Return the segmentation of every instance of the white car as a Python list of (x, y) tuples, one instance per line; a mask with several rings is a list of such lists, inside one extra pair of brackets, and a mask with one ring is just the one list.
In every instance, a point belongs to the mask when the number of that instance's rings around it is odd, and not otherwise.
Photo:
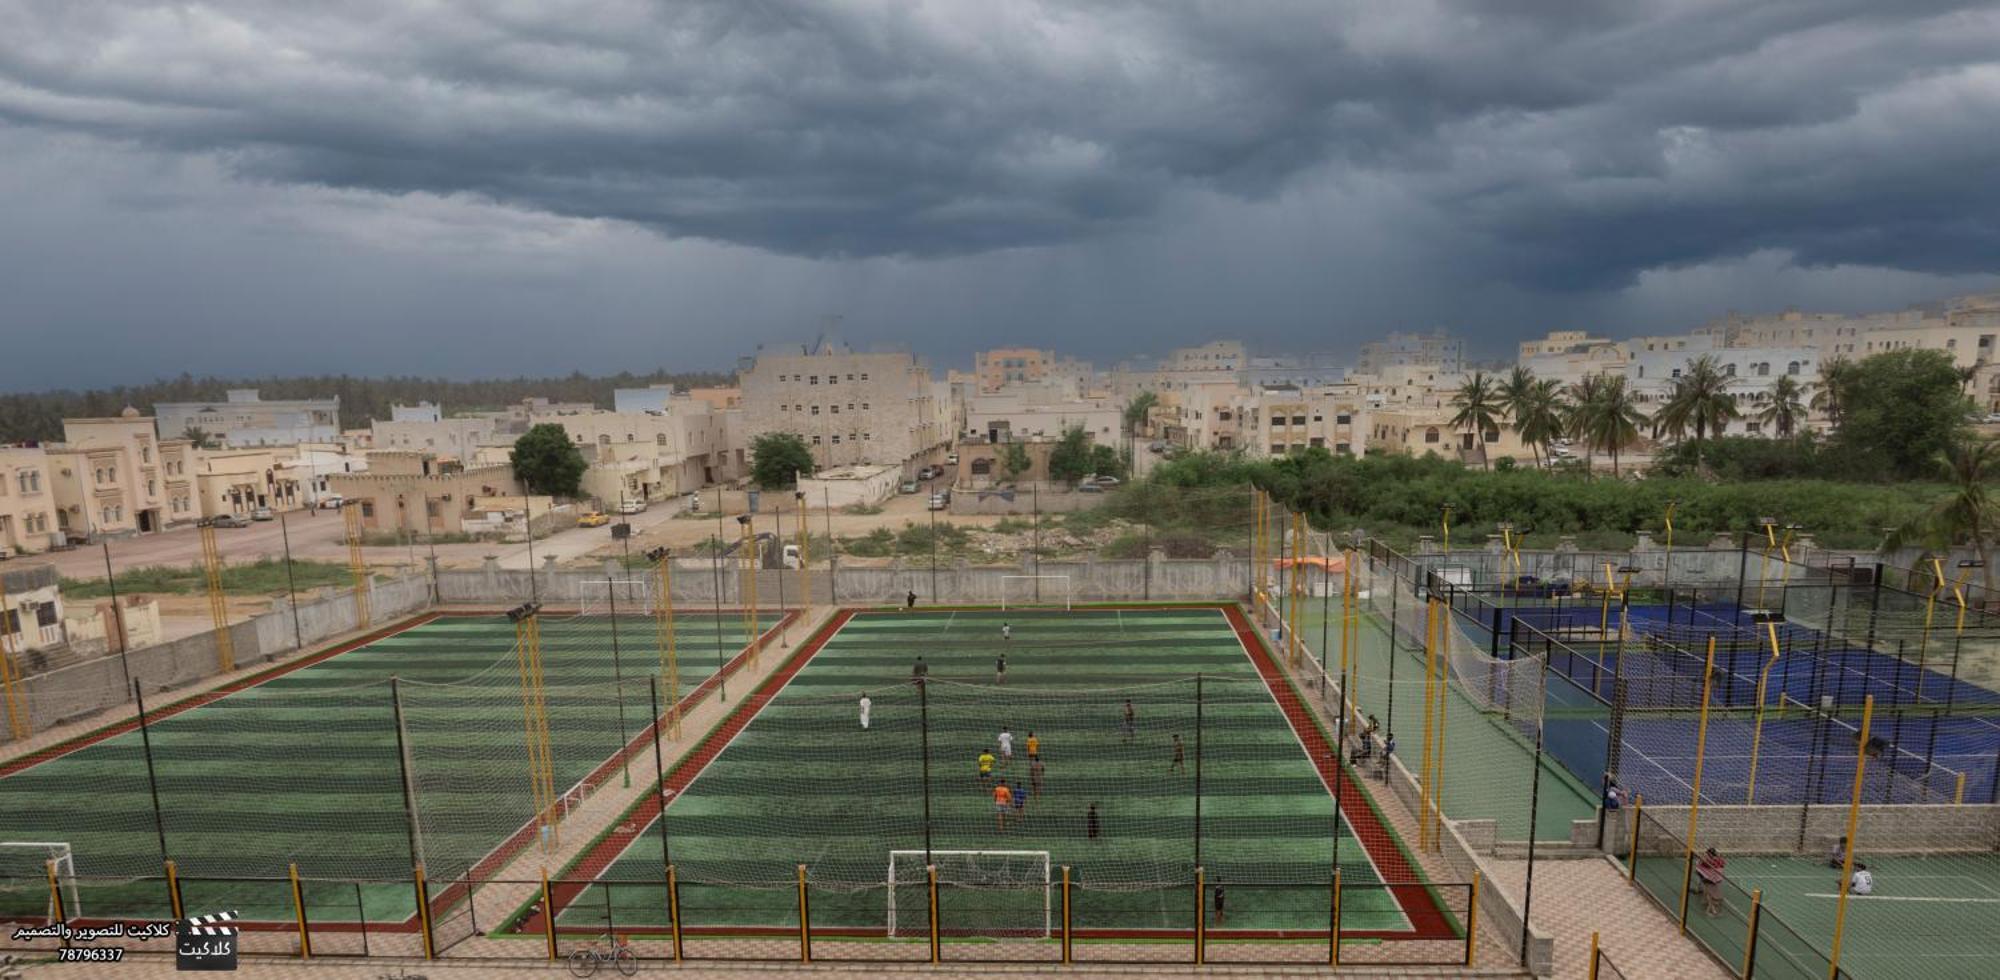
[(344, 499), (339, 495), (327, 495), (320, 498), (318, 505), (321, 509), (340, 509), (344, 503)]
[(647, 503), (643, 500), (628, 500), (621, 502), (617, 509), (617, 513), (624, 515), (632, 515), (642, 513), (647, 509)]

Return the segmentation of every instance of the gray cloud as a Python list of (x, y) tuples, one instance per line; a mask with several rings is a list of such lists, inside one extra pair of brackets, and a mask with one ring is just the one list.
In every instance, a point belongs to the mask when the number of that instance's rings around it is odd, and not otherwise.
[[(13, 312), (91, 329), (133, 314), (104, 296), (54, 295), (19, 271), (21, 253), (61, 247), (69, 236), (131, 260), (97, 272), (173, 324), (236, 323), (322, 286), (252, 287), (230, 273), (284, 260), (354, 286), (386, 320), (436, 319), (490, 304), (499, 322), (630, 290), (635, 305), (605, 335), (633, 336), (655, 287), (669, 282), (689, 332), (712, 326), (783, 334), (836, 307), (886, 340), (979, 347), (955, 325), (972, 322), (1075, 341), (1077, 325), (1108, 322), (1090, 341), (1127, 350), (1168, 335), (1266, 331), (1294, 348), (1390, 326), (1454, 325), (1518, 335), (1562, 318), (1670, 315), (1646, 293), (1678, 270), (1713, 281), (1718, 268), (1860, 270), (1898, 301), (1913, 287), (1985, 282), (2000, 252), (2000, 14), (1988, 3), (1933, 0), (1622, 0), (963, 3), (778, 0), (284, 4), (0, 1), (0, 147), (13, 151), (0, 205), (47, 225), (0, 222), (0, 253), (15, 257)], [(1766, 302), (1811, 302), (1829, 279), (1772, 274)], [(477, 302), (450, 297), (468, 278), (486, 291)], [(728, 283), (762, 295), (708, 296)]]

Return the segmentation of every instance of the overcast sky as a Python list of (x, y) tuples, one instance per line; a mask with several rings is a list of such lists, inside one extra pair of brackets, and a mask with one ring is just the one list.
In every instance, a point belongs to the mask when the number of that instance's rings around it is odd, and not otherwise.
[(1851, 0), (1238, 0), (1019, 2), (1008, 0), (528, 0), (146, 3), (105, 0), (0, 0), (0, 389), (135, 382), (175, 373), (514, 373), (727, 367), (758, 343), (810, 340), (832, 315), (856, 345), (908, 345), (944, 368), (1002, 342), (1053, 346), (1099, 360), (1227, 335), (1261, 350), (1347, 350), (1390, 329), (1451, 327), (1489, 356), (1554, 327), (1623, 335), (1687, 328), (1728, 309), (1883, 309), (2000, 284), (2000, 11), (1986, 2)]

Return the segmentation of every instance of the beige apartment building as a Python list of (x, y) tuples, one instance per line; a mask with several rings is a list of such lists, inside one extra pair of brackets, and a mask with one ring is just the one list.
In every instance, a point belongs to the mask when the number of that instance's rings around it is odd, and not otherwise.
[(383, 450), (433, 453), (441, 457), (470, 462), (479, 447), (510, 439), (501, 435), (498, 421), (490, 416), (458, 417), (427, 417), (399, 411), (400, 416), (387, 421), (375, 421), (371, 423), (372, 447)]
[[(345, 498), (346, 506), (359, 508), (361, 525), (370, 530), (391, 530), (418, 533), (456, 534), (467, 531), (467, 521), (481, 513), (476, 498), (520, 495), (511, 467), (505, 464), (471, 467), (424, 452), (378, 451), (370, 455), (367, 472), (328, 474), (326, 478), (330, 491)], [(543, 509), (547, 498), (537, 498), (537, 509)]]
[(974, 371), (980, 391), (988, 393), (997, 392), (1005, 385), (1042, 382), (1057, 359), (1053, 351), (1021, 347), (1011, 347), (978, 352), (974, 356)]
[(56, 507), (45, 453), (41, 447), (0, 446), (0, 556), (10, 557), (46, 551), (61, 542), (55, 517)]
[(762, 349), (744, 362), (739, 372), (743, 394), (740, 445), (747, 448), (758, 436), (776, 431), (802, 435), (821, 467), (871, 463), (900, 465), (912, 470), (918, 462), (940, 461), (953, 432), (948, 389), (932, 380), (925, 364), (908, 352), (858, 353), (841, 344), (824, 338), (813, 347)]
[(311, 506), (313, 502), (305, 481), (311, 478), (292, 464), (291, 451), (275, 449), (197, 451), (196, 495), (199, 499), (202, 517), (214, 517), (226, 514), (247, 515), (260, 507), (285, 512)]
[(158, 532), (171, 523), (199, 516), (178, 514), (170, 508), (169, 476), (177, 483), (184, 477), (180, 472), (169, 473), (168, 461), (185, 464), (185, 443), (177, 440), (168, 448), (157, 438), (153, 420), (128, 407), (118, 418), (65, 419), (65, 442), (46, 447), (51, 488), (54, 496), (58, 529), (71, 539)]
[(644, 411), (619, 411), (534, 417), (533, 422), (560, 425), (578, 447), (588, 464), (581, 486), (582, 493), (609, 508), (627, 501), (661, 501), (737, 475), (741, 465), (730, 441), (730, 417), (736, 413), (714, 411), (709, 402), (684, 393), (658, 401), (660, 408)]
[(1481, 450), (1488, 463), (1506, 457), (1529, 459), (1534, 454), (1519, 438), (1512, 426), (1504, 422), (1496, 429), (1475, 433), (1450, 422), (1456, 411), (1449, 407), (1406, 406), (1372, 411), (1368, 417), (1369, 449), (1420, 456), (1430, 453), (1476, 466), (1481, 460)]

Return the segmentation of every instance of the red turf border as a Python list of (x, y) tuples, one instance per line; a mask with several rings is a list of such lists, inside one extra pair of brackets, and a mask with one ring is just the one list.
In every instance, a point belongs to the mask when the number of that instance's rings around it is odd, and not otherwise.
[[(1240, 607), (1232, 603), (1223, 609), (1246, 651), (1298, 738), (1302, 741), (1328, 793), (1332, 795), (1336, 779), (1356, 785), (1352, 775), (1338, 771), (1343, 765), (1307, 709), (1299, 700), (1297, 692), (1271, 658), (1256, 630), (1247, 622)], [(1368, 852), (1386, 882), (1418, 882), (1424, 879), (1398, 848), (1390, 847), (1382, 854), (1369, 844), (1371, 840), (1393, 841), (1396, 835), (1381, 823), (1378, 813), (1365, 804), (1343, 812), (1357, 839)], [(1458, 937), (1427, 884), (1389, 884), (1389, 888), (1410, 918), (1413, 932), (1393, 934), (1428, 939), (1449, 939)]]
[[(1342, 930), (1342, 938), (1401, 940), (1459, 939), (1428, 885), (1399, 849), (1392, 846), (1382, 855), (1370, 842), (1395, 838), (1366, 800), (1345, 817), (1385, 879), (1411, 883), (1386, 885), (1411, 919), (1411, 930)], [(1193, 609), (1221, 611), (1321, 777), (1326, 792), (1332, 794), (1331, 748), (1294, 691), (1268, 654), (1236, 603), (1171, 602), (1136, 604), (1118, 603), (1092, 604), (1092, 611)], [(550, 902), (557, 916), (623, 853), (660, 812), (660, 793), (648, 793), (607, 833), (562, 871), (560, 883), (550, 882)], [(840, 629), (859, 615), (908, 613), (903, 607), (842, 608), (753, 693), (759, 695), (780, 691)], [(762, 711), (761, 703), (752, 711), (737, 710), (711, 731), (697, 750), (692, 766), (684, 760), (667, 777), (667, 788), (678, 794)], [(1083, 939), (1133, 939), (1188, 938), (1191, 930), (1156, 929), (1082, 929), (1071, 934)], [(685, 928), (684, 935), (745, 936), (791, 935), (790, 931), (762, 926), (715, 926)], [(1323, 937), (1323, 932), (1288, 930), (1227, 930), (1232, 938), (1299, 939)], [(509, 930), (494, 935), (543, 935), (542, 909), (513, 921)], [(816, 935), (866, 937), (879, 936), (879, 930), (829, 927), (813, 930)], [(928, 607), (916, 611), (997, 611), (991, 606)], [(556, 933), (592, 933), (595, 927), (556, 925)]]

